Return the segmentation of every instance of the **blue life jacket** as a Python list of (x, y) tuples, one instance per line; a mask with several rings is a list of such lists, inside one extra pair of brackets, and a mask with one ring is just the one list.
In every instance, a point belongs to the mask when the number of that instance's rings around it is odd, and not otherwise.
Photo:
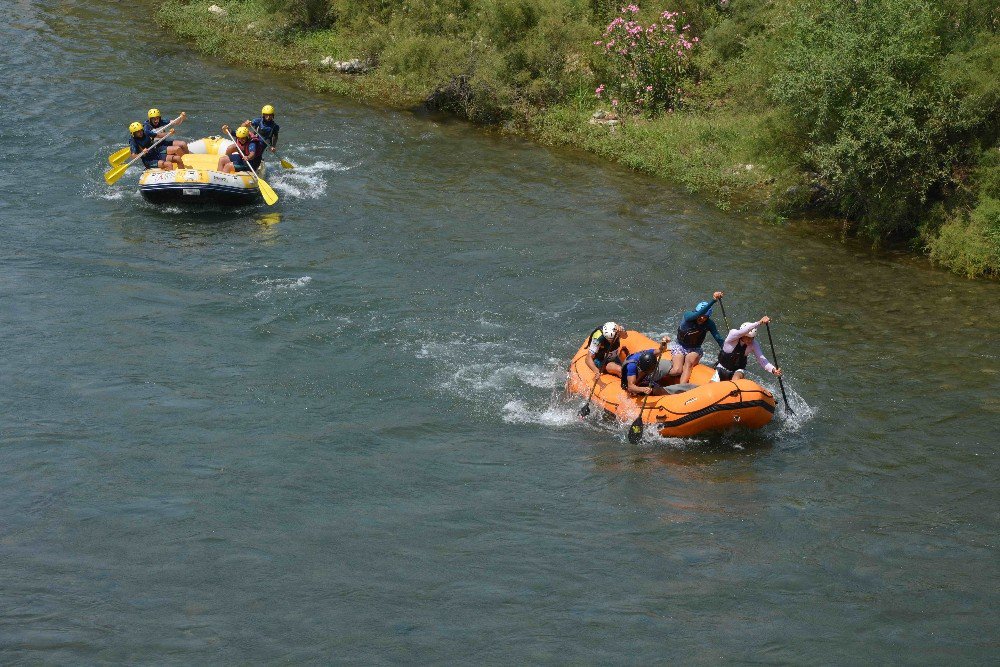
[(144, 132), (148, 135), (154, 136), (158, 133), (166, 131), (165, 128), (168, 123), (161, 118), (160, 126), (153, 127), (150, 120), (145, 121), (144, 126)]
[(694, 320), (688, 321), (683, 319), (677, 329), (677, 339), (680, 344), (686, 348), (691, 349), (699, 347), (702, 345), (709, 330), (708, 320), (701, 324)]
[(276, 142), (279, 130), (279, 125), (273, 121), (264, 121), (261, 116), (251, 121), (251, 125), (255, 132), (262, 137), (266, 145), (272, 145)]
[(137, 139), (137, 138), (130, 134), (129, 139), (129, 143), (130, 151), (134, 154), (139, 154), (143, 150), (148, 148), (154, 143), (155, 139), (150, 133), (144, 133), (142, 137)]
[(622, 388), (627, 390), (628, 386), (628, 377), (632, 376), (636, 377), (636, 384), (640, 386), (649, 386), (654, 374), (655, 368), (648, 372), (640, 381), (638, 364), (639, 358), (644, 352), (657, 352), (653, 349), (639, 351), (630, 355), (626, 358), (622, 365), (621, 382)]

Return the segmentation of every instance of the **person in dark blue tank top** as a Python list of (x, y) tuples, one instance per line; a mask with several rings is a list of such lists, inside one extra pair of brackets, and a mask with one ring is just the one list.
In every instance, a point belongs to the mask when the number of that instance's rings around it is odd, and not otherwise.
[(242, 124), (253, 130), (273, 153), (277, 147), (278, 140), (279, 126), (275, 121), (275, 110), (273, 106), (269, 104), (262, 108), (261, 116), (251, 121), (246, 121)]
[(724, 292), (716, 291), (711, 301), (701, 301), (694, 310), (685, 312), (677, 331), (677, 340), (670, 344), (672, 359), (671, 375), (680, 375), (679, 383), (684, 384), (688, 382), (692, 370), (700, 361), (704, 353), (702, 343), (709, 332), (721, 348), (724, 344), (724, 340), (710, 316), (714, 307), (715, 302), (722, 298)]
[[(165, 130), (167, 123), (163, 121), (161, 113), (158, 108), (151, 108), (147, 113), (148, 118), (144, 125), (144, 131), (155, 138), (160, 138), (164, 136)], [(159, 145), (169, 148), (173, 147), (177, 149), (173, 154), (181, 156), (189, 152), (186, 141), (174, 139), (173, 140), (167, 139)], [(186, 118), (186, 112), (181, 112), (176, 124), (182, 123)]]
[(145, 132), (141, 123), (137, 122), (130, 123), (129, 130), (130, 134), (129, 141), (129, 147), (132, 159), (140, 157), (143, 164), (147, 169), (172, 169), (181, 164), (181, 157), (170, 153), (168, 148), (161, 144), (153, 146), (156, 140), (154, 136)]

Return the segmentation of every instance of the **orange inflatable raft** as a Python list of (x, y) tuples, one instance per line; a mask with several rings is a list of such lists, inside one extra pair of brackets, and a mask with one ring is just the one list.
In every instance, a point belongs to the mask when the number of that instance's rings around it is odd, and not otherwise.
[[(656, 428), (664, 437), (688, 437), (707, 431), (736, 428), (760, 429), (771, 421), (775, 408), (775, 399), (769, 391), (749, 379), (718, 382), (710, 382), (715, 370), (700, 364), (693, 369), (687, 390), (676, 393), (649, 397), (642, 412), (643, 423), (649, 428)], [(567, 385), (567, 392), (587, 398), (593, 388), (592, 405), (602, 408), (624, 422), (630, 422), (638, 416), (643, 397), (630, 395), (621, 388), (621, 378), (610, 374), (602, 374), (595, 387), (595, 374), (586, 363), (589, 341), (587, 339), (575, 355), (571, 363)], [(659, 344), (641, 333), (634, 331), (628, 331), (622, 334), (619, 357), (622, 361), (627, 355), (647, 349), (657, 349)]]

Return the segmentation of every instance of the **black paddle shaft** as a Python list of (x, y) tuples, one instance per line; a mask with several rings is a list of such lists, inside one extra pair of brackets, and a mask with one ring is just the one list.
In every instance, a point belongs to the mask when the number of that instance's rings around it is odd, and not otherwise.
[[(654, 378), (650, 377), (649, 380), (650, 393), (645, 394), (641, 404), (639, 414), (630, 426), (627, 438), (630, 443), (635, 444), (641, 437), (643, 430), (642, 414), (644, 410), (646, 402), (652, 392), (654, 382)], [(662, 354), (662, 347), (656, 358), (656, 364), (650, 372), (651, 376), (658, 371), (660, 361)], [(621, 372), (625, 373), (624, 367)]]
[(732, 328), (727, 317), (721, 296), (718, 300), (727, 330)]
[(600, 369), (598, 369), (590, 394), (585, 404), (580, 408), (579, 413), (580, 417), (585, 417), (589, 415), (590, 411), (590, 403), (596, 390), (596, 387), (600, 379), (601, 375)]
[[(794, 411), (791, 407), (788, 401), (783, 384), (783, 379), (779, 374), (778, 379), (780, 388), (787, 410), (794, 415)], [(768, 335), (770, 345), (775, 366), (779, 366), (769, 326), (769, 322), (765, 324)]]

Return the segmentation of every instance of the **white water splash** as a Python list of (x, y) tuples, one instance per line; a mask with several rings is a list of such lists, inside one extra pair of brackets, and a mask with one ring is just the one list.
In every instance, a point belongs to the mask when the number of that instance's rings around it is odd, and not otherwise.
[(503, 420), (508, 423), (536, 424), (554, 427), (564, 427), (579, 423), (578, 410), (568, 405), (559, 403), (554, 400), (547, 405), (540, 408), (533, 408), (526, 401), (514, 399), (503, 405)]
[(299, 289), (308, 285), (313, 279), (309, 276), (303, 276), (297, 279), (289, 278), (263, 279), (254, 281), (254, 284), (262, 288), (253, 296), (260, 299), (268, 298), (277, 293), (286, 292)]
[(313, 199), (321, 197), (326, 191), (328, 183), (326, 174), (346, 171), (350, 168), (338, 162), (321, 161), (310, 165), (298, 165), (292, 170), (269, 171), (273, 176), (271, 182), (275, 188), (288, 198)]
[(778, 401), (775, 417), (775, 421), (780, 420), (779, 434), (784, 435), (794, 433), (800, 430), (818, 414), (818, 409), (809, 405), (804, 398), (786, 383), (785, 387), (789, 405), (794, 412), (789, 412), (786, 406), (779, 387), (769, 387)]

